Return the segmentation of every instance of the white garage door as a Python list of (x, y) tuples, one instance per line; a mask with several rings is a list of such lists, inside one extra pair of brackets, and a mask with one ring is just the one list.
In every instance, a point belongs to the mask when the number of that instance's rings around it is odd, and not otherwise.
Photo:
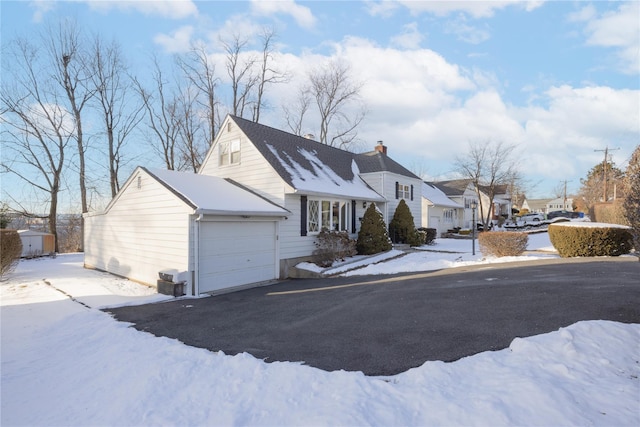
[(276, 222), (270, 221), (263, 222), (202, 222), (200, 227), (199, 272), (199, 289), (201, 293), (214, 291), (247, 284), (271, 280), (276, 278)]

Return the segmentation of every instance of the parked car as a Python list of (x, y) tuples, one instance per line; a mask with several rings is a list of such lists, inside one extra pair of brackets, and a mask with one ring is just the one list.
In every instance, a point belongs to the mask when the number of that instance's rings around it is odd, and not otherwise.
[(551, 212), (547, 215), (548, 219), (551, 219), (559, 217), (572, 218), (579, 218), (581, 214), (580, 212), (560, 211), (554, 211), (552, 212)]
[[(481, 222), (477, 222), (476, 227), (477, 225), (477, 231), (484, 231), (484, 224)], [(491, 231), (493, 228), (493, 222), (489, 222), (488, 226), (488, 230)]]
[(529, 213), (522, 215), (520, 218), (521, 221), (526, 222), (537, 222), (542, 221), (545, 219), (543, 215), (538, 213)]

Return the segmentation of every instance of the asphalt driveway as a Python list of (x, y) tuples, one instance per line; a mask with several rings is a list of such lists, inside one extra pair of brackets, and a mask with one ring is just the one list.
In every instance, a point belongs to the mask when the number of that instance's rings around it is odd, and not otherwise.
[(525, 337), (553, 331), (582, 320), (609, 320), (627, 323), (640, 323), (640, 263), (632, 257), (563, 260), (559, 259), (468, 267), (434, 272), (342, 278), (289, 280), (273, 285), (200, 299), (188, 299), (108, 310), (119, 320), (134, 323), (136, 328), (160, 336), (175, 338), (189, 345), (232, 354), (246, 352), (266, 361), (297, 361), (329, 371), (336, 370), (361, 371), (368, 375), (393, 375), (432, 360), (452, 361), (484, 351), (507, 348), (515, 337)]

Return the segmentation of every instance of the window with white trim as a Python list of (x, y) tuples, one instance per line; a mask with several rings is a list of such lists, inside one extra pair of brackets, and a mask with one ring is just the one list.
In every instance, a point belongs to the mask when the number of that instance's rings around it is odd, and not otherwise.
[(228, 141), (221, 141), (219, 144), (219, 165), (225, 165), (236, 164), (240, 162), (240, 140), (238, 139)]
[(399, 184), (398, 192), (399, 194), (399, 198), (406, 199), (411, 199), (411, 192), (410, 185)]
[(444, 208), (443, 213), (444, 223), (449, 223), (447, 224), (453, 223), (454, 216), (455, 210), (453, 209), (447, 209), (449, 208), (445, 209)]
[(331, 200), (309, 199), (307, 205), (307, 229), (308, 233), (318, 233), (323, 229), (339, 231), (347, 231), (350, 223), (350, 217), (351, 213), (350, 206), (350, 202), (335, 200)]

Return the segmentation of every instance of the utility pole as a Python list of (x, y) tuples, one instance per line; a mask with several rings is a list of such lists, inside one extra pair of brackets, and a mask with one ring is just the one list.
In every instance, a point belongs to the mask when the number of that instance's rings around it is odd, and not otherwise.
[[(565, 181), (560, 181), (564, 183), (563, 200), (563, 210), (568, 210), (566, 209), (567, 199), (567, 183), (572, 181), (564, 180)], [(572, 207), (571, 212), (573, 209)]]
[(603, 202), (607, 202), (607, 160), (609, 155), (609, 151), (613, 151), (618, 150), (621, 148), (609, 149), (607, 145), (604, 150), (600, 149), (600, 150), (596, 149), (595, 152), (604, 152), (603, 169)]

